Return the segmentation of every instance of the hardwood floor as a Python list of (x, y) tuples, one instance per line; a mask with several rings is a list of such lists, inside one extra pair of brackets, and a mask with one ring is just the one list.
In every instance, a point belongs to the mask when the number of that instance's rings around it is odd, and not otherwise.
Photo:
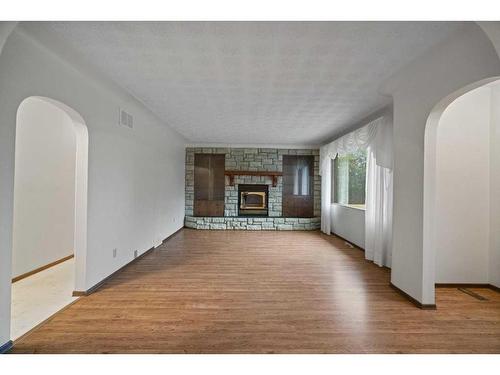
[(500, 293), (487, 289), (471, 289), (489, 300), (483, 302), (455, 288), (441, 288), (437, 290), (437, 310), (419, 310), (389, 286), (390, 272), (364, 260), (363, 251), (347, 247), (342, 240), (312, 232), (200, 231), (185, 229), (157, 249), (124, 269), (93, 294), (82, 298), (16, 344), (12, 352), (17, 353), (471, 353), (500, 353)]

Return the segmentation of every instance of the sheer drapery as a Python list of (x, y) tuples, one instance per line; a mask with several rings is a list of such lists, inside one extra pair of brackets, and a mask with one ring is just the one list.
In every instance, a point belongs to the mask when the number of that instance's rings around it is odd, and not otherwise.
[[(333, 141), (321, 147), (320, 152), (321, 173), (326, 170), (328, 159), (334, 159), (337, 154), (343, 156), (361, 149), (365, 149), (376, 140), (378, 132), (378, 128), (382, 128), (384, 123), (384, 117), (380, 117), (366, 125)], [(382, 145), (384, 142), (377, 140), (376, 143)], [(377, 146), (376, 152), (384, 152), (383, 148), (379, 151)]]
[(365, 222), (365, 258), (372, 260), (377, 264), (383, 266), (390, 266), (391, 257), (392, 219), (392, 166), (393, 162), (392, 145), (392, 123), (388, 117), (384, 116), (379, 118), (360, 128), (320, 148), (320, 170), (322, 185), (322, 202), (321, 229), (323, 233), (330, 234), (333, 229), (331, 225), (331, 194), (333, 180), (331, 174), (331, 162), (338, 155), (342, 156), (363, 149), (368, 149)]
[(332, 159), (326, 158), (324, 161), (324, 168), (321, 173), (321, 231), (326, 234), (330, 235), (332, 231), (331, 224), (331, 185), (332, 181), (331, 174), (331, 167)]
[(372, 261), (380, 266), (391, 267), (392, 243), (392, 212), (393, 190), (393, 174), (391, 169), (378, 165), (373, 147), (369, 147), (367, 158), (366, 195), (365, 203), (366, 207), (365, 212), (365, 258)]
[[(372, 143), (383, 146), (384, 142), (376, 139), (379, 132), (379, 128), (382, 128), (384, 123), (384, 117), (380, 117), (366, 125), (335, 140), (321, 147), (320, 152), (320, 168), (322, 196), (321, 203), (321, 222), (322, 232), (329, 235), (333, 229), (331, 226), (331, 194), (332, 186), (331, 165), (333, 159), (338, 155), (343, 156), (361, 149), (366, 149)], [(384, 150), (377, 151), (382, 154)]]

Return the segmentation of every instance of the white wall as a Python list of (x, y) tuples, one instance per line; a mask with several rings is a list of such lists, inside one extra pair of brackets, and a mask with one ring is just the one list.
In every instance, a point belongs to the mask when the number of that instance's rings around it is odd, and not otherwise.
[(491, 158), (490, 161), (490, 248), (489, 271), (489, 280), (490, 284), (500, 287), (500, 83), (497, 83), (491, 87), (491, 96), (490, 147)]
[[(9, 339), (11, 262), (15, 123), (17, 107), (27, 97), (34, 95), (48, 96), (70, 105), (84, 117), (90, 132), (89, 165), (88, 264), (96, 267), (89, 267), (87, 285), (92, 285), (130, 260), (132, 249), (148, 247), (159, 234), (166, 235), (182, 225), (184, 201), (184, 139), (170, 130), (137, 101), (98, 75), (78, 66), (78, 60), (67, 63), (45, 48), (16, 31), (9, 37), (0, 57), (0, 230), (0, 345)], [(420, 57), (389, 79), (382, 92), (393, 97), (394, 109), (394, 217), (392, 269), (391, 280), (396, 286), (423, 303), (434, 303), (433, 280), (428, 274), (429, 264), (434, 255), (423, 252), (423, 193), (424, 131), (429, 113), (440, 100), (465, 86), (500, 74), (500, 61), (491, 41), (477, 25), (472, 23), (461, 32)], [(134, 132), (116, 126), (117, 106), (123, 106), (135, 115), (136, 127)], [(115, 245), (120, 249), (118, 258), (111, 259), (110, 248)]]
[(427, 121), (432, 110), (441, 101), (451, 95), (456, 97), (465, 92), (467, 85), (474, 85), (500, 75), (500, 61), (490, 40), (478, 26), (472, 23), (442, 43), (431, 49), (395, 74), (387, 81), (381, 91), (393, 96), (394, 116), (394, 196), (393, 219), (393, 246), (391, 282), (396, 286), (423, 304), (434, 304), (434, 270), (435, 254), (424, 246), (424, 137)]
[[(87, 268), (84, 288), (91, 287), (133, 259), (134, 249), (142, 253), (183, 226), (184, 208), (184, 156), (185, 139), (170, 129), (137, 100), (69, 54), (64, 54), (64, 59), (60, 57), (66, 48), (57, 49), (57, 45), (46, 48), (47, 41), (38, 35), (31, 35), (18, 26), (8, 39), (0, 56), (0, 205), (0, 345), (9, 340), (12, 227), (16, 114), (19, 105), (25, 98), (35, 95), (43, 96), (59, 100), (77, 111), (84, 119), (89, 131)], [(125, 109), (134, 116), (134, 129), (118, 126), (117, 121), (119, 107)], [(112, 253), (113, 247), (118, 249), (117, 257), (113, 258)]]
[(338, 204), (331, 204), (331, 218), (332, 232), (363, 249), (365, 245), (365, 211), (361, 209), (345, 206)]
[(479, 88), (463, 95), (447, 107), (438, 123), (436, 145), (436, 200), (435, 215), (436, 283), (488, 283), (489, 238), (490, 232), (490, 94), (490, 88)]
[(73, 254), (75, 219), (75, 188), (76, 142), (75, 131), (72, 121), (65, 112), (53, 105), (38, 98), (33, 97), (25, 100), (20, 106), (17, 119), (15, 158), (14, 210), (12, 272), (13, 277), (23, 274), (67, 256)]

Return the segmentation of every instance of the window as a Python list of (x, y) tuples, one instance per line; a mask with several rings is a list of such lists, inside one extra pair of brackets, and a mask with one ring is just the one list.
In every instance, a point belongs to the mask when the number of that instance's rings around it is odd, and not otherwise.
[(332, 164), (333, 190), (332, 200), (336, 203), (364, 209), (365, 207), (366, 170), (366, 164), (367, 154), (366, 150), (360, 150), (353, 153), (348, 154), (344, 156), (337, 156)]

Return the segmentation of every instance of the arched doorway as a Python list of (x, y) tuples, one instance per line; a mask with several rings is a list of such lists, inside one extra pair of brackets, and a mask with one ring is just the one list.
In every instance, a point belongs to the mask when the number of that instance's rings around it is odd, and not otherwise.
[[(464, 221), (460, 223), (460, 216), (455, 213), (447, 212), (447, 218), (453, 218), (443, 225), (443, 207), (447, 207), (442, 201), (443, 193), (440, 189), (443, 185), (443, 179), (448, 178), (448, 188), (452, 188), (451, 181), (455, 182), (455, 190), (461, 190), (462, 197), (467, 191), (467, 184), (461, 183), (453, 174), (453, 170), (448, 170), (449, 176), (442, 176), (443, 168), (438, 155), (443, 146), (439, 147), (443, 135), (439, 133), (440, 125), (449, 127), (448, 131), (453, 128), (452, 122), (468, 121), (465, 119), (458, 120), (457, 115), (464, 109), (463, 105), (468, 105), (470, 110), (477, 111), (489, 111), (489, 107), (471, 107), (471, 99), (477, 100), (480, 89), (496, 83), (500, 77), (493, 77), (467, 86), (442, 99), (432, 110), (427, 120), (425, 134), (424, 187), (423, 251), (423, 294), (426, 301), (435, 301), (435, 283), (454, 284), (489, 284), (489, 275), (478, 278), (477, 274), (479, 270), (475, 270), (476, 276), (470, 276), (475, 272), (466, 272), (469, 265), (463, 264), (466, 259), (460, 259), (460, 253), (445, 255), (439, 252), (443, 248), (443, 228), (447, 225), (450, 230), (449, 236), (455, 236), (460, 226), (467, 227), (464, 223), (466, 218), (469, 222), (476, 211), (476, 215), (480, 210), (476, 209), (464, 214)], [(493, 251), (488, 232), (484, 232), (482, 236), (482, 242), (476, 246), (488, 247), (486, 256), (491, 256)], [(462, 161), (467, 161), (467, 153), (458, 148), (452, 152), (461, 153), (461, 156), (455, 155), (455, 166), (458, 158), (463, 158)], [(491, 227), (491, 215), (482, 213), (481, 220)], [(471, 174), (470, 178), (478, 183), (489, 183), (489, 178), (478, 178)], [(447, 255), (455, 267), (451, 266), (446, 270), (442, 269)], [(473, 192), (477, 193), (478, 189), (470, 189), (471, 196), (465, 203), (470, 204), (475, 202), (468, 201), (474, 199)], [(482, 143), (488, 143), (490, 134), (483, 133)], [(482, 157), (486, 163), (490, 162), (490, 156), (483, 153)], [(452, 148), (453, 144), (447, 144), (448, 153)], [(491, 113), (483, 113), (489, 120)], [(482, 119), (483, 126), (491, 126)], [(481, 166), (485, 174), (488, 166)], [(467, 231), (463, 230), (462, 235), (467, 236)], [(460, 196), (460, 192), (456, 194), (450, 190), (455, 196)], [(449, 241), (448, 246), (452, 246), (453, 241)], [(487, 267), (483, 258), (483, 268)], [(468, 240), (474, 240), (469, 234)], [(454, 133), (462, 131), (457, 128)], [(450, 206), (451, 198), (448, 202), (448, 209)], [(488, 282), (477, 282), (484, 279)]]
[[(88, 132), (83, 118), (73, 109), (58, 101), (46, 97), (32, 96), (22, 101), (18, 108), (16, 119), (16, 134), (14, 196), (12, 274), (13, 279), (12, 300), (12, 337), (15, 339), (72, 301), (72, 291), (82, 288), (85, 284), (85, 271), (87, 243), (87, 179), (88, 157)], [(45, 304), (32, 313), (26, 310), (34, 310), (29, 299)], [(56, 284), (62, 282), (66, 284), (64, 288)], [(64, 298), (55, 294), (64, 293)], [(16, 309), (15, 301), (20, 307)]]

